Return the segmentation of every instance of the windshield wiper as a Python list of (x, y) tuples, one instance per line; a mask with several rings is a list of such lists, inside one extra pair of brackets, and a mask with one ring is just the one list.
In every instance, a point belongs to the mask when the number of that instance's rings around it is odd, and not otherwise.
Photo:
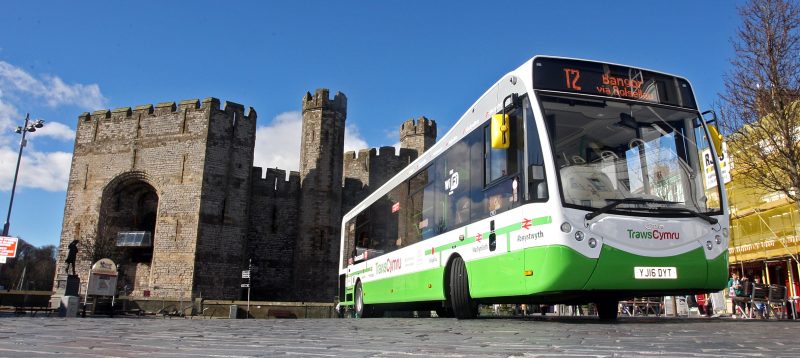
[(664, 207), (665, 208), (655, 208), (649, 210), (656, 212), (670, 212), (691, 214), (691, 215), (699, 218), (708, 222), (713, 225), (718, 223), (717, 219), (704, 214), (693, 210), (688, 208), (680, 208), (676, 207), (672, 208), (668, 208)]
[(590, 220), (611, 210), (621, 204), (651, 204), (649, 203), (658, 204), (675, 204), (675, 202), (662, 200), (641, 198), (642, 197), (632, 197), (634, 198), (612, 199), (605, 199), (613, 202), (585, 215), (585, 220)]

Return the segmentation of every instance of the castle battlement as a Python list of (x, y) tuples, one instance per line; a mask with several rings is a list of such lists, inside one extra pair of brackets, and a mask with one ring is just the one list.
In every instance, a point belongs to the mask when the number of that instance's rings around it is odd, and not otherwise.
[(405, 121), (401, 126), (401, 137), (408, 135), (419, 134), (432, 135), (434, 138), (437, 134), (437, 126), (435, 121), (428, 118), (424, 116), (422, 116), (417, 119), (412, 118)]
[(267, 168), (265, 172), (262, 167), (252, 167), (252, 178), (254, 187), (261, 190), (283, 191), (290, 194), (299, 193), (300, 185), (300, 175), (298, 171), (289, 171), (289, 176), (287, 177), (285, 170), (276, 168)]
[(325, 88), (320, 88), (316, 90), (314, 95), (312, 96), (310, 92), (307, 92), (302, 101), (302, 112), (309, 110), (319, 109), (323, 108), (343, 113), (346, 113), (347, 105), (347, 97), (342, 93), (337, 91), (332, 100), (329, 97), (329, 90)]
[(357, 152), (353, 151), (349, 151), (344, 154), (344, 163), (345, 177), (362, 177), (367, 174), (367, 171), (374, 170), (385, 167), (395, 168), (399, 165), (403, 166), (408, 164), (416, 158), (416, 150), (405, 148), (401, 148), (398, 154), (396, 148), (391, 146), (384, 146), (379, 148), (362, 149)]
[(394, 158), (407, 157), (416, 155), (416, 151), (408, 148), (400, 148), (399, 153), (397, 152), (397, 148), (392, 146), (383, 146), (378, 148), (361, 149), (357, 151), (348, 151), (344, 153), (344, 157), (345, 161), (349, 160), (353, 160), (361, 158), (379, 157), (390, 158), (388, 157)]
[(181, 112), (203, 110), (222, 111), (228, 113), (237, 113), (246, 118), (255, 118), (255, 111), (251, 106), (246, 116), (244, 106), (235, 102), (225, 101), (225, 107), (220, 110), (220, 99), (209, 97), (202, 100), (196, 99), (183, 100), (179, 102), (162, 102), (154, 105), (152, 104), (139, 105), (134, 107), (122, 107), (114, 109), (104, 109), (91, 112), (85, 112), (79, 115), (79, 120), (85, 121), (89, 121), (93, 119), (122, 119), (142, 115), (156, 116)]
[(418, 154), (420, 154), (432, 147), (436, 140), (437, 134), (437, 127), (435, 121), (422, 116), (415, 120), (413, 118), (405, 121), (401, 126), (400, 131), (400, 140), (402, 148), (408, 148), (416, 150)]

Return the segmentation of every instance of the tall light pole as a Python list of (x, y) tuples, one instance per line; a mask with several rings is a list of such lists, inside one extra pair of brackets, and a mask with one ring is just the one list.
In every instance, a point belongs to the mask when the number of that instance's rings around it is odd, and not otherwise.
[(24, 126), (18, 126), (15, 133), (22, 134), (22, 137), (20, 143), (19, 152), (11, 191), (9, 207), (6, 220), (4, 224), (2, 236), (9, 236), (10, 217), (14, 199), (15, 191), (23, 148), (26, 146), (26, 132), (35, 132), (37, 128), (42, 128), (44, 124), (44, 121), (40, 119), (32, 122), (29, 121), (29, 112), (26, 116)]

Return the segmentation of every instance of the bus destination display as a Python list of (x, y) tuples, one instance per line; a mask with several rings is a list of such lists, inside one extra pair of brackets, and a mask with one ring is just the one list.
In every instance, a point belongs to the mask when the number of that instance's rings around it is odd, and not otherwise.
[(689, 84), (683, 79), (633, 68), (586, 61), (546, 58), (538, 58), (534, 63), (534, 87), (538, 89), (580, 93), (636, 100), (692, 108), (697, 108)]

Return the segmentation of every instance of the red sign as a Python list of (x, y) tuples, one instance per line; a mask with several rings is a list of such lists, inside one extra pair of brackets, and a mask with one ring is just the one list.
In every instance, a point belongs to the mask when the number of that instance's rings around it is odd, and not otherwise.
[(528, 229), (530, 228), (532, 224), (530, 219), (524, 218), (522, 223), (521, 224), (522, 228)]
[(400, 204), (399, 202), (392, 204), (392, 213), (395, 213), (399, 211), (400, 209)]
[(16, 255), (17, 246), (18, 242), (18, 238), (14, 237), (10, 237), (0, 236), (0, 257), (9, 258), (14, 258)]

